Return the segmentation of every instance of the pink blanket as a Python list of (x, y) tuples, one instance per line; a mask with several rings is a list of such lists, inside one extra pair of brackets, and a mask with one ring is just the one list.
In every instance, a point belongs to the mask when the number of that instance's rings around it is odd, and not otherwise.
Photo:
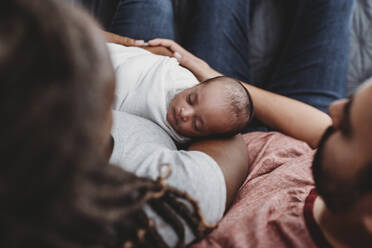
[(247, 134), (244, 137), (250, 157), (250, 170), (249, 174), (237, 195), (234, 203), (220, 222), (217, 228), (193, 247), (294, 247), (316, 247), (308, 231), (304, 218), (304, 202), (309, 193), (314, 187), (311, 171), (311, 166), (314, 152), (307, 144), (276, 132), (266, 133), (256, 132)]

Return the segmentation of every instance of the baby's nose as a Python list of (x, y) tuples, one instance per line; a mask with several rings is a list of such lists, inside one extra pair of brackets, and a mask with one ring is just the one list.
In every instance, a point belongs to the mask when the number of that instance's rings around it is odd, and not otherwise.
[(192, 108), (187, 108), (183, 107), (181, 108), (181, 112), (180, 116), (182, 120), (183, 121), (185, 122), (189, 120), (193, 114), (193, 112)]

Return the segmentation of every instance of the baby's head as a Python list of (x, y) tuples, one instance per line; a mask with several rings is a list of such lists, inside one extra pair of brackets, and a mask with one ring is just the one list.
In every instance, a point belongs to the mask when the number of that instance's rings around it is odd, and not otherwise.
[(167, 114), (167, 120), (174, 130), (180, 134), (187, 137), (226, 136), (231, 136), (238, 133), (243, 130), (252, 118), (253, 110), (253, 105), (249, 93), (240, 82), (234, 79), (225, 76), (209, 79), (191, 88), (189, 88), (177, 94), (172, 100), (169, 106)]

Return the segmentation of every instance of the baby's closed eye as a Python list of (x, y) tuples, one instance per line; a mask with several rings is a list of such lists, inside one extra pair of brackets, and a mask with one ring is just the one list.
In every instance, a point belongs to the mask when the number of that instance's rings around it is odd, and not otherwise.
[(193, 93), (188, 94), (187, 99), (188, 104), (193, 105), (195, 105), (197, 102), (197, 94), (195, 92), (191, 92)]
[(202, 130), (203, 124), (204, 124), (201, 120), (201, 119), (196, 117), (195, 119), (194, 117), (193, 123), (193, 127), (196, 131), (201, 132)]

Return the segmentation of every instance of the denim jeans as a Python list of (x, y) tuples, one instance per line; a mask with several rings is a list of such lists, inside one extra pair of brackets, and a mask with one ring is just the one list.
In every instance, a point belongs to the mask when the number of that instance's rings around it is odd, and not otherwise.
[[(298, 0), (298, 5), (294, 14), (293, 24), (285, 45), (276, 61), (275, 69), (269, 81), (253, 84), (259, 87), (307, 103), (327, 113), (328, 105), (335, 100), (345, 97), (346, 91), (346, 81), (348, 66), (349, 42), (354, 0)], [(250, 4), (249, 0), (189, 0), (194, 8), (188, 19), (187, 29), (180, 31), (186, 39), (178, 40), (185, 48), (204, 60), (215, 69), (225, 75), (236, 78), (245, 82), (250, 82), (249, 49), (249, 39), (248, 35)], [(176, 40), (173, 9), (171, 0), (120, 0), (110, 28), (111, 32), (137, 39), (167, 38)]]
[(171, 0), (120, 0), (110, 28), (108, 31), (121, 35), (136, 39), (147, 40), (155, 38), (165, 38), (175, 40), (175, 29), (173, 7)]

